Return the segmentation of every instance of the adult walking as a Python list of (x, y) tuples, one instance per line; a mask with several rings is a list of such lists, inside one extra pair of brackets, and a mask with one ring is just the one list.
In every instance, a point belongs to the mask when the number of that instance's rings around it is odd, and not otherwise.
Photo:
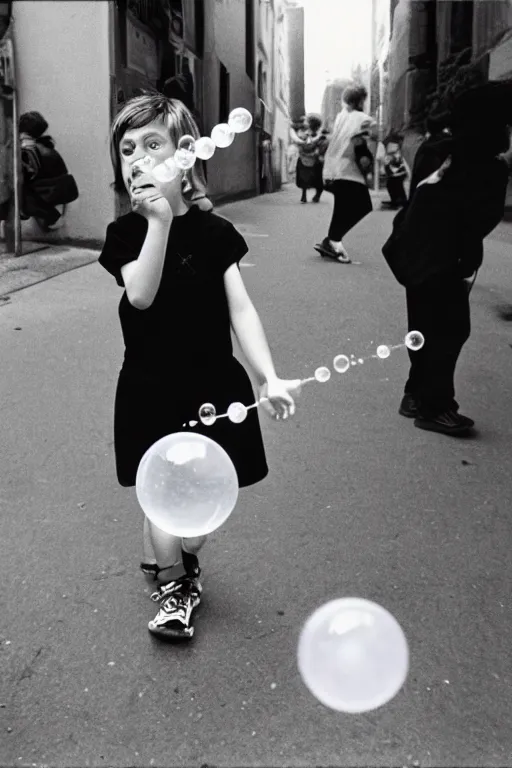
[(327, 148), (327, 137), (321, 132), (322, 122), (320, 116), (312, 114), (306, 117), (303, 126), (298, 132), (292, 129), (291, 134), (292, 141), (298, 146), (298, 158), (296, 168), (296, 185), (302, 192), (300, 203), (304, 204), (308, 202), (307, 193), (308, 189), (315, 189), (314, 203), (319, 203), (323, 189), (322, 172), (325, 152)]
[[(323, 164), (323, 178), (325, 189), (334, 195), (334, 204), (332, 217), (327, 237), (316, 246), (322, 255), (343, 263), (350, 263), (351, 260), (342, 242), (345, 235), (358, 223), (373, 210), (364, 167), (360, 160), (361, 154), (369, 154), (365, 144), (367, 139), (377, 140), (377, 126), (372, 117), (363, 111), (368, 94), (364, 86), (348, 86), (343, 93), (343, 107), (335, 121)], [(366, 169), (370, 163), (366, 157)]]
[(409, 330), (419, 330), (425, 337), (424, 348), (411, 354), (411, 366), (399, 412), (402, 416), (414, 418), (415, 427), (454, 436), (468, 435), (474, 426), (473, 420), (460, 414), (455, 397), (454, 378), (457, 361), (470, 332), (469, 291), (483, 260), (483, 241), (503, 218), (509, 167), (503, 155), (510, 148), (509, 127), (512, 123), (512, 83), (491, 83), (469, 90), (457, 99), (450, 116), (451, 138), (445, 134), (431, 138), (418, 150), (413, 171), (412, 195), (406, 207), (395, 217), (393, 232), (382, 251), (398, 281), (405, 286)]

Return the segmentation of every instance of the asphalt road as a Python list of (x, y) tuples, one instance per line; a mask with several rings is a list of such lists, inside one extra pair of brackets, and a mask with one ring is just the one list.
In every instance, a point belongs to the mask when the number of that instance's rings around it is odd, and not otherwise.
[[(376, 211), (345, 241), (357, 263), (349, 266), (322, 261), (310, 246), (324, 235), (332, 204), (328, 194), (319, 206), (299, 206), (295, 189), (227, 206), (221, 212), (241, 227), (252, 249), (242, 273), (266, 328), (280, 375), (291, 378), (308, 376), (342, 352), (366, 360), (328, 382), (304, 387), (296, 417), (286, 424), (262, 419), (271, 473), (261, 485), (241, 491), (240, 504), (225, 525), (213, 534), (202, 556), (205, 590), (193, 642), (180, 648), (160, 644), (148, 635), (147, 622), (155, 613), (148, 586), (139, 572), (142, 517), (132, 491), (118, 488), (114, 473), (111, 423), (116, 376), (123, 357), (116, 310), (121, 291), (96, 263), (17, 292), (0, 308), (1, 380), (1, 461), (0, 764), (22, 766), (503, 766), (512, 764), (511, 544), (512, 326), (498, 316), (500, 307), (512, 304), (510, 242), (503, 235), (487, 241), (485, 266), (472, 293), (473, 333), (461, 359), (457, 384), (462, 410), (476, 420), (479, 431), (474, 439), (458, 440), (420, 431), (396, 413), (408, 364), (404, 348), (384, 360), (371, 358), (378, 344), (399, 344), (405, 336), (404, 298), (379, 253), (393, 214)], [(407, 683), (392, 703), (364, 715), (343, 715), (324, 708), (305, 688), (296, 669), (298, 632), (311, 612), (331, 598), (356, 595), (381, 603), (398, 618), (410, 643), (411, 667)]]

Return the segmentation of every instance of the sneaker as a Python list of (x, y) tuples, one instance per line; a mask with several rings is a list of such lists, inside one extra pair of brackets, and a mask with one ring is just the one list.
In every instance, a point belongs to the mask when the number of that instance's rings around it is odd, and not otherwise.
[(194, 627), (192, 623), (192, 612), (199, 605), (202, 588), (198, 579), (187, 575), (181, 578), (159, 586), (158, 590), (151, 596), (152, 600), (160, 604), (159, 610), (155, 618), (148, 623), (148, 629), (154, 635), (166, 640), (183, 640), (192, 638), (194, 631)]
[(409, 393), (405, 393), (401, 402), (399, 409), (399, 414), (407, 418), (415, 418), (419, 415), (417, 402), (413, 395)]
[(326, 258), (330, 258), (341, 263), (351, 263), (351, 260), (348, 255), (344, 252), (339, 252), (334, 249), (330, 242), (328, 238), (324, 238), (322, 242), (316, 245), (315, 244), (315, 249), (319, 252), (321, 256)]
[(414, 420), (414, 425), (421, 429), (438, 432), (443, 434), (455, 436), (462, 436), (468, 434), (474, 425), (474, 421), (468, 417), (462, 415), (453, 410), (448, 410), (434, 417), (429, 418), (425, 418), (420, 415)]

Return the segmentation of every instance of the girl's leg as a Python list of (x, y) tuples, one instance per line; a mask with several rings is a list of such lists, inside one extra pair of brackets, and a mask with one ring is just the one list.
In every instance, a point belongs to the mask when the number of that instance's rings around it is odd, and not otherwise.
[(159, 570), (157, 578), (160, 583), (164, 583), (178, 579), (185, 575), (185, 570), (183, 564), (181, 538), (174, 536), (163, 531), (147, 520), (148, 529), (156, 560)]

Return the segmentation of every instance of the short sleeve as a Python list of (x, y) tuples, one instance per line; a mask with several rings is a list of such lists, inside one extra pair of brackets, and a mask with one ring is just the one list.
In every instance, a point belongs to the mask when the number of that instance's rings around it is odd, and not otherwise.
[(222, 223), (216, 241), (216, 258), (222, 274), (234, 263), (238, 265), (242, 258), (248, 253), (249, 249), (245, 240), (232, 223), (225, 219), (218, 217)]
[(105, 242), (102, 251), (98, 260), (99, 264), (113, 276), (120, 287), (124, 287), (121, 269), (124, 265), (138, 258), (139, 252), (133, 245), (128, 242), (129, 239), (120, 226), (118, 222), (113, 222), (108, 225)]

